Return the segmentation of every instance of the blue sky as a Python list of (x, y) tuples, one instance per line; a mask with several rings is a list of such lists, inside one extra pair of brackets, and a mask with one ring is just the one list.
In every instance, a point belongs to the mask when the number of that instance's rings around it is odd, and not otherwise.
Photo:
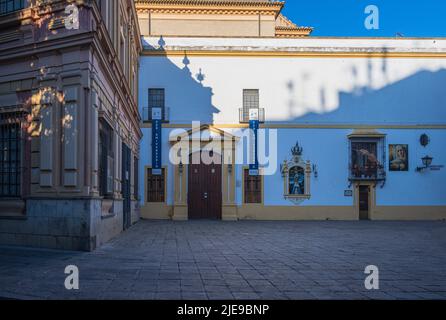
[[(315, 28), (312, 36), (342, 36), (375, 37), (394, 37), (398, 32), (406, 37), (446, 37), (446, 0), (327, 0), (286, 0), (283, 13), (295, 23), (302, 26), (311, 26)], [(379, 30), (367, 30), (364, 26), (364, 21), (367, 16), (364, 11), (368, 5), (375, 5), (380, 9)]]

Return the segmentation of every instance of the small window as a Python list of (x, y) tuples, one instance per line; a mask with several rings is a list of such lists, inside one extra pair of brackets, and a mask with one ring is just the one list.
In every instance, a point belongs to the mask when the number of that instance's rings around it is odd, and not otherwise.
[(255, 176), (251, 175), (249, 175), (249, 169), (245, 169), (244, 172), (244, 203), (248, 204), (261, 203), (262, 203), (262, 177), (259, 175)]
[(165, 202), (165, 170), (163, 167), (161, 175), (153, 175), (152, 173), (152, 169), (148, 167), (147, 172), (147, 200), (146, 202), (150, 203), (154, 203)]
[(15, 122), (16, 115), (15, 113), (10, 117), (7, 115), (1, 117), (1, 120), (8, 118), (11, 121), (0, 122), (0, 198), (7, 197), (20, 197), (21, 193), (21, 151), (22, 147), (21, 140), (21, 126), (20, 122)]
[(149, 89), (149, 108), (164, 108), (165, 106), (165, 90), (163, 89)]
[(249, 112), (249, 109), (258, 109), (259, 107), (259, 90), (257, 89), (244, 89), (243, 92), (243, 107), (244, 111)]

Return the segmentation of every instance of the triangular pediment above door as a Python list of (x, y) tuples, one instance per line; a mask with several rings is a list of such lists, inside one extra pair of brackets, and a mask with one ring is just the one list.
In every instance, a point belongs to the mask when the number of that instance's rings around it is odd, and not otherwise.
[[(178, 135), (174, 132), (170, 135), (169, 140), (172, 144), (182, 140), (197, 141), (195, 140), (204, 141), (210, 141), (218, 137), (222, 141), (236, 141), (240, 138), (230, 133), (211, 125), (204, 124), (199, 127), (191, 129), (187, 131), (178, 132)], [(203, 134), (204, 131), (207, 134)]]

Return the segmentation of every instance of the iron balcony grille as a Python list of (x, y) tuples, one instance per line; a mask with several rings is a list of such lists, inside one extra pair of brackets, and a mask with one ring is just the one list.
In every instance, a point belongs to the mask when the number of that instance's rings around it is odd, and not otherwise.
[(0, 0), (0, 15), (4, 15), (17, 11), (24, 9), (24, 4), (25, 0)]
[[(242, 123), (249, 123), (249, 109), (241, 108), (239, 110), (239, 122)], [(265, 109), (263, 108), (259, 108), (259, 122), (264, 123), (265, 121)]]
[(350, 167), (350, 175), (349, 180), (352, 181), (382, 181), (386, 180), (386, 173), (383, 166), (379, 165), (380, 166), (374, 166)]
[[(153, 107), (144, 107), (143, 110), (143, 122), (149, 122), (153, 121), (152, 115), (152, 111)], [(167, 107), (163, 107), (162, 110), (162, 122), (166, 123), (169, 122), (169, 117), (170, 109)]]

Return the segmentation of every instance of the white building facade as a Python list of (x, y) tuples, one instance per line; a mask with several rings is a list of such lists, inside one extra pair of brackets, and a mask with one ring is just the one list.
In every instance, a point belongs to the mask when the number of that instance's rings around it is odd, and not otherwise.
[[(301, 35), (287, 36), (220, 36), (192, 35), (146, 34), (143, 38), (144, 51), (140, 61), (139, 104), (142, 120), (143, 139), (141, 143), (140, 182), (141, 217), (149, 219), (173, 219), (180, 220), (206, 218), (228, 220), (247, 219), (270, 220), (437, 220), (446, 218), (446, 169), (441, 165), (446, 164), (446, 94), (443, 87), (446, 82), (446, 39), (391, 39), (315, 38)], [(252, 153), (255, 144), (249, 130), (258, 118), (257, 148), (259, 171), (249, 170), (248, 155)], [(153, 136), (152, 110), (161, 110), (161, 136), (155, 143)], [(190, 163), (199, 150), (214, 150), (209, 157), (218, 160), (208, 165), (205, 160)], [(162, 170), (154, 171), (153, 147), (160, 148)], [(180, 163), (173, 161), (179, 144), (188, 151)]]

